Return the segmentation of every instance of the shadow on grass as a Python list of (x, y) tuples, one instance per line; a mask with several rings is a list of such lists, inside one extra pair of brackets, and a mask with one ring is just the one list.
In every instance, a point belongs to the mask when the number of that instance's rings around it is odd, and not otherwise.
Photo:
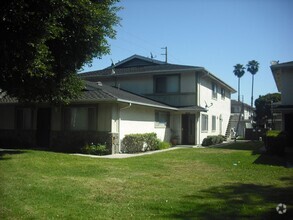
[[(167, 217), (181, 219), (241, 219), (245, 218), (262, 219), (293, 219), (293, 211), (292, 207), (293, 189), (292, 185), (288, 187), (278, 187), (270, 185), (244, 184), (234, 184), (230, 185), (218, 187), (213, 187), (203, 191), (201, 191), (199, 195), (194, 195), (183, 197), (183, 204), (179, 204), (186, 210), (174, 214)], [(281, 203), (286, 204), (287, 206), (287, 212), (282, 215), (278, 214), (276, 210), (276, 206)], [(293, 178), (288, 178), (281, 181), (290, 181), (289, 183), (293, 182)]]
[(218, 147), (216, 148), (218, 149), (222, 149), (239, 150), (246, 150), (251, 151), (255, 154), (259, 154), (261, 152), (260, 149), (264, 146), (263, 142), (257, 141), (238, 141), (236, 142), (232, 142), (229, 144)]
[(21, 150), (7, 149), (0, 149), (0, 160), (7, 160), (12, 158), (10, 157), (5, 157), (3, 156), (8, 155), (21, 154), (26, 152)]
[(288, 154), (283, 156), (279, 156), (266, 153), (262, 148), (264, 147), (264, 143), (259, 141), (249, 141), (241, 142), (243, 141), (239, 142), (233, 142), (230, 144), (219, 147), (216, 148), (219, 149), (240, 150), (244, 150), (251, 151), (252, 156), (253, 155), (259, 155), (259, 157), (252, 163), (257, 164), (259, 164), (277, 166), (282, 166), (287, 167), (288, 162), (293, 163), (292, 159), (293, 157), (293, 156)]

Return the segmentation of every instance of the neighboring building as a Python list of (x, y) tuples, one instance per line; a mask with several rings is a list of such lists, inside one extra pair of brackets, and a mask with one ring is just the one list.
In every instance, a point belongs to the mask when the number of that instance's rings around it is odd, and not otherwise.
[[(171, 126), (172, 134), (178, 136), (181, 144), (197, 145), (202, 143), (203, 139), (209, 135), (224, 135), (229, 133), (230, 129), (227, 130), (230, 116), (231, 102), (231, 94), (236, 92), (234, 89), (202, 67), (181, 65), (171, 64), (148, 58), (137, 55), (135, 55), (105, 69), (79, 74), (84, 79), (96, 82), (100, 81), (108, 85), (125, 90), (170, 106), (178, 110), (170, 116), (174, 124)], [(134, 134), (142, 131), (131, 130)]]
[[(292, 87), (293, 81), (293, 61), (289, 62), (283, 63), (274, 62), (272, 66), (271, 64), (271, 70), (273, 74), (277, 87), (278, 90), (281, 94), (281, 102), (279, 105), (275, 105), (274, 107), (274, 111), (282, 113), (282, 129), (290, 134), (293, 134), (293, 85)], [(289, 138), (292, 142), (292, 137), (291, 139)]]
[[(245, 130), (247, 129), (251, 129), (252, 127), (254, 111), (254, 108), (247, 104), (239, 101), (233, 100), (231, 100), (231, 114), (230, 123), (231, 129), (232, 129), (237, 133), (236, 135), (243, 137), (245, 137)], [(237, 130), (238, 127), (238, 132)]]

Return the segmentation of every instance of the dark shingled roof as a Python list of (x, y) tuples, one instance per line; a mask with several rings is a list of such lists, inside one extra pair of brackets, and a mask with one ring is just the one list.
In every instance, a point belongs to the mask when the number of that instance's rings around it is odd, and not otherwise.
[[(162, 65), (142, 66), (137, 67), (119, 68), (114, 68), (115, 74), (116, 75), (136, 74), (139, 74), (152, 72), (161, 71), (180, 70), (199, 70), (203, 69), (203, 67), (189, 66), (185, 65), (167, 64), (160, 64)], [(79, 74), (79, 76), (85, 79), (98, 76), (109, 76), (107, 77), (113, 76), (112, 71), (114, 70), (107, 68), (106, 69), (88, 72), (82, 73)]]
[[(145, 106), (149, 106), (173, 110), (177, 110), (177, 108), (172, 107), (162, 103), (154, 101), (150, 99), (119, 89), (100, 83), (96, 83), (87, 81), (85, 81), (85, 87), (78, 99), (71, 100), (70, 104), (71, 103), (94, 103), (106, 101), (113, 102), (123, 102), (141, 105)], [(7, 96), (0, 97), (0, 104), (15, 104), (19, 102), (16, 98), (12, 98), (6, 95)]]
[[(197, 66), (182, 65), (174, 64), (167, 63), (137, 55), (134, 55), (114, 65), (101, 70), (79, 73), (79, 77), (85, 80), (94, 81), (99, 81), (105, 78), (110, 78), (115, 77), (135, 75), (154, 74), (169, 74), (173, 72), (181, 72), (183, 73), (187, 71), (200, 71), (204, 73), (207, 73), (208, 77), (218, 82), (222, 85), (229, 89), (233, 94), (236, 90), (214, 75), (207, 70), (203, 67)], [(135, 60), (139, 60), (144, 61), (144, 65), (142, 64), (138, 64), (135, 67)], [(124, 65), (131, 62), (133, 62), (130, 67)]]
[(71, 101), (74, 102), (80, 102), (89, 101), (93, 102), (98, 101), (113, 101), (124, 102), (142, 105), (146, 106), (150, 106), (175, 110), (177, 109), (175, 108), (162, 103), (158, 102), (152, 100), (132, 93), (103, 84), (100, 82), (97, 83), (86, 81), (86, 87), (83, 93), (79, 99)]

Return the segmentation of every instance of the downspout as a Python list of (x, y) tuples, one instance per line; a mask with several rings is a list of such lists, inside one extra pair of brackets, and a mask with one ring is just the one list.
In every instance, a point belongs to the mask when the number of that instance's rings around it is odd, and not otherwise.
[(130, 101), (128, 104), (128, 106), (120, 108), (119, 111), (119, 118), (118, 129), (118, 133), (119, 143), (118, 150), (120, 154), (121, 152), (121, 133), (120, 135), (121, 131), (121, 111), (129, 108), (133, 105), (132, 104)]

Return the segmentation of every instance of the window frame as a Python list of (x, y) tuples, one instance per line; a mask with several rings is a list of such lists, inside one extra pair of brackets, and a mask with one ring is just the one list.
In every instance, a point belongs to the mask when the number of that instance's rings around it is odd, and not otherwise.
[[(63, 111), (63, 129), (67, 131), (96, 131), (97, 129), (97, 115), (98, 117), (97, 111), (97, 107), (95, 106), (68, 106), (70, 107), (65, 107)], [(86, 124), (85, 128), (74, 128), (72, 125), (72, 113), (74, 109), (86, 109)], [(94, 113), (92, 116), (91, 113)]]
[(218, 87), (216, 83), (214, 82), (212, 82), (212, 99), (213, 99), (217, 100), (218, 92), (218, 88), (216, 87)]
[(208, 127), (209, 127), (208, 125), (209, 121), (208, 123), (209, 119), (209, 116), (206, 114), (202, 114), (201, 117), (201, 132), (206, 133), (208, 132)]
[[(17, 130), (32, 130), (33, 128), (33, 121), (34, 117), (33, 113), (33, 109), (29, 107), (18, 107), (15, 112), (16, 117), (15, 124), (16, 122), (15, 126)], [(26, 114), (30, 115), (28, 119), (25, 118)], [(29, 123), (25, 123), (25, 121), (27, 122)], [(25, 126), (28, 125), (30, 126)]]
[[(155, 110), (155, 128), (169, 128), (170, 126), (170, 112), (164, 111)], [(162, 116), (162, 115), (167, 118), (167, 121), (165, 122), (161, 122)]]
[(224, 100), (226, 96), (226, 89), (222, 87), (221, 88), (221, 99)]
[[(180, 93), (181, 89), (181, 78), (180, 74), (170, 74), (166, 75), (155, 75), (153, 78), (154, 84), (153, 82), (154, 87), (153, 88), (153, 92), (156, 94), (173, 94)], [(168, 92), (168, 77), (178, 77), (178, 86), (177, 84), (178, 88), (177, 91), (173, 92)], [(162, 86), (166, 87), (164, 89), (164, 91), (159, 91), (157, 88), (158, 84), (160, 84), (156, 81), (160, 79), (164, 79), (165, 81), (165, 85)]]
[(212, 132), (216, 132), (217, 128), (217, 117), (214, 115), (212, 115)]

